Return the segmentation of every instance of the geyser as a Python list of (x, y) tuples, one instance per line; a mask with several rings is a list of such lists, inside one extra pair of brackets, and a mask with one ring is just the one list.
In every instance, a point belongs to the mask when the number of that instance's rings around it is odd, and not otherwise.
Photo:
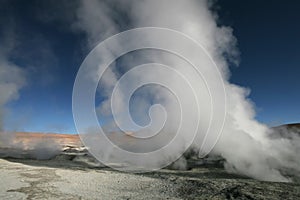
[[(291, 169), (298, 176), (300, 168), (299, 163), (299, 147), (298, 138), (291, 139), (285, 138), (271, 138), (272, 130), (255, 120), (255, 109), (251, 101), (247, 98), (250, 91), (245, 88), (229, 83), (230, 73), (228, 67), (229, 63), (238, 64), (239, 53), (237, 49), (237, 41), (233, 34), (233, 30), (229, 27), (217, 25), (218, 15), (210, 9), (214, 5), (209, 1), (199, 1), (193, 0), (176, 2), (167, 0), (159, 1), (81, 1), (77, 11), (77, 20), (75, 26), (87, 35), (87, 44), (92, 48), (98, 42), (114, 34), (131, 28), (146, 27), (155, 27), (168, 28), (182, 33), (194, 39), (197, 43), (201, 44), (216, 64), (224, 82), (224, 86), (226, 93), (226, 118), (221, 136), (213, 149), (213, 153), (220, 155), (226, 160), (226, 169), (259, 179), (273, 181), (290, 181), (283, 173), (283, 169)], [(100, 79), (99, 90), (102, 101), (97, 109), (100, 120), (106, 121), (105, 125), (107, 129), (118, 130), (120, 124), (128, 129), (133, 127), (126, 127), (127, 115), (123, 112), (125, 107), (129, 107), (130, 113), (133, 120), (142, 127), (156, 120), (164, 120), (161, 107), (153, 109), (152, 105), (159, 104), (164, 108), (167, 114), (167, 120), (164, 129), (161, 130), (161, 134), (173, 134), (180, 123), (180, 113), (176, 99), (168, 89), (163, 87), (141, 87), (131, 97), (130, 103), (125, 101), (124, 94), (126, 87), (114, 95), (117, 100), (115, 111), (115, 121), (111, 120), (113, 115), (111, 106), (113, 90), (121, 77), (137, 65), (148, 63), (162, 63), (172, 67), (176, 70), (185, 69), (187, 74), (191, 68), (190, 64), (175, 56), (159, 51), (149, 50), (138, 52), (133, 52), (111, 64)], [(157, 158), (158, 163), (163, 158), (168, 159), (179, 152), (183, 153), (187, 146), (186, 139), (189, 135), (188, 131), (179, 134), (181, 134), (175, 149), (165, 152)], [(197, 134), (201, 135), (211, 116), (205, 110), (201, 112), (202, 123)], [(152, 74), (144, 73), (139, 73), (129, 79), (128, 85), (134, 84), (138, 81), (149, 78)], [(202, 154), (203, 137), (196, 137), (191, 147)], [(115, 52), (110, 50), (114, 48), (107, 47), (107, 52), (103, 52), (99, 57), (105, 63)], [(112, 148), (102, 152), (94, 152), (100, 154), (105, 154), (108, 160), (118, 156), (114, 154), (116, 149)], [(193, 88), (201, 89), (204, 85), (192, 76), (188, 76)], [(161, 80), (167, 80), (175, 77), (164, 73), (156, 73), (155, 78)], [(184, 92), (183, 86), (174, 79), (169, 87)], [(150, 148), (157, 142), (138, 144), (136, 148)], [(163, 43), (170, 38), (165, 35), (156, 38), (156, 42)], [(198, 101), (199, 107), (203, 106), (203, 101), (207, 103), (210, 99), (203, 94), (203, 98)], [(188, 120), (192, 123), (196, 123), (192, 114), (195, 109), (191, 109)], [(224, 102), (221, 98), (220, 102), (214, 102), (214, 107), (221, 107)], [(181, 99), (181, 104), (187, 105), (191, 102), (187, 99)], [(149, 160), (145, 157), (141, 162), (154, 163), (155, 159)], [(192, 49), (188, 52), (191, 57), (198, 57)], [(216, 110), (212, 115), (217, 115), (223, 112)], [(122, 43), (116, 42), (114, 47), (118, 46), (122, 47)], [(90, 79), (96, 73), (92, 70)], [(215, 129), (214, 124), (208, 129)], [(140, 42), (138, 37), (135, 42)], [(195, 95), (201, 96), (201, 92)], [(179, 45), (184, 47), (184, 43)], [(210, 67), (209, 71), (214, 69)], [(213, 91), (219, 93), (222, 91)], [(210, 134), (219, 134), (215, 132)], [(187, 92), (186, 96), (190, 96)]]

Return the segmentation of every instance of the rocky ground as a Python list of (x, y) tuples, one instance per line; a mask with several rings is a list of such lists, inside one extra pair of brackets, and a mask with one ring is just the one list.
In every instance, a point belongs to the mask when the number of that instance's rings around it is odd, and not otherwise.
[(263, 182), (225, 172), (221, 166), (208, 164), (195, 166), (194, 164), (192, 169), (183, 171), (168, 169), (163, 169), (155, 172), (140, 174), (135, 174), (125, 173), (106, 168), (97, 163), (90, 157), (83, 153), (77, 154), (71, 149), (67, 149), (65, 152), (50, 160), (17, 159), (13, 158), (0, 159), (0, 199), (300, 199), (300, 184), (296, 183), (285, 183)]
[[(38, 151), (24, 150), (24, 147), (31, 146), (30, 142), (35, 140), (31, 138), (37, 138), (38, 143), (35, 147), (42, 147), (45, 152), (45, 143), (40, 141), (40, 135), (30, 136), (30, 140), (22, 133), (16, 137), (18, 140), (12, 148), (5, 147), (0, 148), (0, 200), (11, 199), (67, 199), (147, 199), (268, 199), (272, 200), (277, 199), (300, 199), (300, 180), (292, 183), (263, 182), (235, 174), (231, 174), (225, 171), (222, 164), (222, 159), (215, 160), (211, 157), (201, 160), (192, 158), (188, 159), (188, 170), (173, 170), (171, 165), (168, 169), (163, 169), (155, 172), (139, 174), (133, 174), (121, 172), (105, 167), (91, 157), (85, 148), (81, 147), (78, 136), (59, 135), (46, 135), (52, 140), (62, 142), (58, 143), (63, 147), (59, 154), (51, 148), (48, 149), (47, 156), (43, 154), (37, 154)], [(40, 157), (45, 160), (36, 159)]]

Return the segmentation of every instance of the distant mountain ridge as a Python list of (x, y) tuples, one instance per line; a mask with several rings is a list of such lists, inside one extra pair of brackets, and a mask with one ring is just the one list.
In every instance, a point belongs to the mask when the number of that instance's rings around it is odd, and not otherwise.
[(293, 128), (300, 129), (300, 123), (292, 123), (290, 124), (285, 124), (278, 126), (277, 126), (273, 128), (277, 128), (284, 127), (289, 129)]
[(300, 135), (300, 123), (295, 123), (291, 124), (287, 124), (278, 126), (273, 128), (274, 130), (279, 132), (280, 133), (299, 133)]
[(21, 144), (24, 146), (30, 146), (35, 143), (37, 142), (44, 141), (52, 141), (62, 146), (82, 146), (82, 144), (78, 134), (66, 134), (48, 133), (28, 132), (18, 132), (12, 133), (13, 132), (9, 133), (4, 133), (7, 135), (5, 136), (1, 136), (0, 138), (10, 138), (10, 143)]
[[(37, 141), (42, 140), (49, 140), (54, 141), (62, 146), (72, 146), (74, 147), (83, 146), (83, 145), (78, 134), (67, 134), (49, 133), (29, 132), (17, 132), (15, 133), (9, 133), (14, 143), (21, 143), (25, 145), (29, 145)], [(299, 132), (300, 135), (300, 123), (294, 123), (292, 124), (286, 124), (274, 127), (272, 128), (276, 131), (283, 132), (289, 131), (294, 132)], [(128, 133), (125, 137), (129, 137)], [(113, 140), (113, 135), (111, 136)]]

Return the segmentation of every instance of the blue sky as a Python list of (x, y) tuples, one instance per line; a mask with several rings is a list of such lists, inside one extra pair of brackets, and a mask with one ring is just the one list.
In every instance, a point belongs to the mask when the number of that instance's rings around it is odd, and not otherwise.
[(300, 71), (300, 16), (299, 12), (300, 6), (300, 2), (295, 0), (285, 1), (260, 1), (256, 0), (252, 1), (227, 1), (223, 0), (219, 1), (221, 9), (220, 16), (221, 21), (233, 27), (235, 36), (237, 37), (241, 54), (241, 62), (239, 68), (231, 67), (232, 76), (231, 82), (250, 88), (251, 92), (250, 98), (254, 101), (257, 107), (257, 119), (270, 125), (276, 125), (284, 123), (300, 122), (300, 81), (299, 77)]
[[(7, 106), (5, 122), (5, 128), (13, 130), (45, 132), (76, 133), (72, 116), (72, 89), (76, 74), (82, 61), (89, 51), (89, 48), (85, 46), (84, 35), (78, 31), (74, 31), (74, 27), (68, 27), (65, 22), (70, 19), (73, 11), (65, 10), (71, 14), (64, 15), (64, 20), (48, 15), (48, 1), (11, 1), (0, 1), (0, 44), (8, 39), (15, 40), (16, 44), (9, 56), (10, 61), (26, 69), (27, 85), (22, 89), (18, 100), (10, 102)], [(281, 1), (271, 1), (247, 0), (243, 1), (233, 0), (219, 0), (216, 9), (219, 15), (219, 24), (231, 26), (238, 41), (238, 46), (241, 53), (241, 62), (239, 66), (231, 66), (231, 82), (251, 89), (250, 97), (257, 107), (257, 119), (271, 126), (285, 123), (300, 122), (300, 81), (299, 77), (300, 71), (300, 13), (300, 4), (297, 0)], [(13, 30), (14, 34), (9, 36), (5, 33), (7, 29)], [(72, 9), (71, 4), (67, 9)]]

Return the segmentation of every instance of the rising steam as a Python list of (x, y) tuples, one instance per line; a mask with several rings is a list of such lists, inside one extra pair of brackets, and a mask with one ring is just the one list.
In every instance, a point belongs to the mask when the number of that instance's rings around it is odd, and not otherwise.
[[(0, 31), (1, 38), (0, 43), (0, 111), (0, 157), (7, 157), (22, 158), (26, 157), (38, 159), (48, 159), (58, 154), (62, 147), (53, 140), (47, 136), (40, 138), (37, 140), (32, 139), (31, 143), (25, 143), (24, 141), (20, 141), (16, 136), (15, 132), (5, 130), (4, 123), (6, 115), (8, 108), (6, 107), (8, 103), (19, 98), (19, 93), (22, 88), (26, 85), (26, 70), (20, 66), (16, 65), (11, 60), (12, 52), (16, 47), (18, 43), (16, 35), (14, 28), (14, 25), (10, 26), (4, 25), (2, 26), (7, 28)], [(14, 24), (12, 19), (10, 24)]]
[[(211, 11), (211, 1), (198, 1), (194, 0), (184, 1), (101, 1), (93, 0), (89, 1), (81, 1), (77, 11), (77, 19), (75, 26), (80, 30), (86, 33), (88, 45), (94, 47), (100, 41), (111, 35), (130, 28), (141, 27), (161, 27), (173, 29), (188, 35), (204, 46), (219, 68), (225, 81), (225, 86), (227, 97), (227, 116), (222, 135), (215, 147), (213, 153), (220, 155), (226, 160), (225, 166), (227, 170), (247, 175), (261, 180), (278, 181), (290, 181), (284, 174), (284, 169), (292, 169), (298, 176), (300, 168), (299, 161), (300, 150), (297, 135), (293, 140), (285, 138), (271, 138), (272, 132), (268, 127), (255, 120), (255, 110), (251, 101), (247, 98), (249, 90), (233, 84), (229, 83), (229, 63), (238, 64), (239, 53), (236, 47), (237, 41), (231, 28), (217, 25), (218, 17), (216, 13)], [(189, 66), (175, 57), (162, 52), (145, 51), (138, 53), (133, 53), (110, 66), (101, 80), (99, 90), (103, 100), (98, 109), (100, 116), (111, 116), (110, 106), (112, 90), (121, 76), (133, 66), (151, 61), (160, 63), (163, 61), (172, 66), (180, 65), (188, 68)], [(140, 113), (147, 113), (147, 109), (155, 102), (162, 102), (168, 112), (168, 118), (176, 113), (176, 104), (170, 99), (171, 95), (163, 88), (142, 88), (148, 92), (139, 91), (132, 97), (131, 116), (142, 125), (149, 123), (149, 115), (144, 116)], [(201, 141), (194, 140), (193, 148), (200, 151)], [(107, 122), (107, 117), (105, 125), (114, 130), (116, 124)], [(168, 79), (164, 74), (156, 74), (161, 79)], [(120, 93), (120, 107), (125, 106), (122, 102), (122, 96)], [(143, 79), (148, 75), (144, 75), (136, 78)], [(178, 148), (182, 148), (185, 144), (178, 144)], [(173, 87), (181, 87), (174, 83)], [(169, 130), (178, 128), (171, 126)], [(165, 38), (159, 38), (163, 42)]]

